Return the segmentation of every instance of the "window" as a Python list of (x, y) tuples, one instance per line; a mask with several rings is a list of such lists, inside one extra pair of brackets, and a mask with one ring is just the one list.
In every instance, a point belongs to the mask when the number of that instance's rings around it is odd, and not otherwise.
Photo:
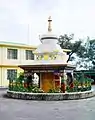
[(17, 49), (7, 49), (7, 58), (10, 59), (17, 59), (17, 51), (18, 53)]
[(34, 60), (34, 55), (32, 51), (30, 50), (26, 50), (26, 60)]
[(10, 80), (15, 80), (17, 77), (17, 70), (15, 69), (7, 69), (7, 79)]

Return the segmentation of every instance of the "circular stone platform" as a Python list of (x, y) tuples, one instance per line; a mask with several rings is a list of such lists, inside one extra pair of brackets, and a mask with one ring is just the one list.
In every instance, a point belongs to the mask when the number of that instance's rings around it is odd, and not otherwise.
[(32, 100), (39, 100), (54, 101), (67, 100), (71, 100), (82, 99), (91, 97), (95, 96), (95, 92), (92, 90), (83, 92), (79, 92), (67, 93), (31, 93), (21, 92), (9, 91), (8, 89), (7, 93), (7, 97), (17, 99)]

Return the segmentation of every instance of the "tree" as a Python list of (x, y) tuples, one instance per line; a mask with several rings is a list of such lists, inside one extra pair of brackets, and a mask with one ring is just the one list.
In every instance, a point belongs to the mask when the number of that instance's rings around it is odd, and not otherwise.
[(90, 39), (88, 36), (85, 43), (82, 42), (85, 40), (80, 40), (79, 38), (79, 40), (74, 42), (73, 40), (72, 42), (74, 35), (74, 34), (69, 35), (69, 37), (66, 33), (65, 35), (61, 35), (58, 40), (58, 44), (60, 45), (62, 49), (69, 49), (72, 51), (68, 53), (69, 57), (67, 61), (67, 62), (70, 61), (74, 60), (76, 56), (77, 60), (76, 61), (76, 66), (77, 64), (79, 68), (87, 69), (91, 70), (90, 69), (92, 70), (95, 69), (95, 40), (90, 40)]
[(90, 40), (90, 38), (88, 41), (87, 50), (85, 58), (87, 59), (87, 62), (89, 62), (90, 69), (93, 69), (91, 70), (95, 69), (95, 38), (94, 40)]
[(62, 49), (69, 49), (72, 51), (68, 54), (69, 56), (69, 57), (67, 61), (67, 62), (75, 58), (73, 56), (74, 53), (80, 58), (84, 57), (86, 50), (84, 45), (83, 44), (82, 40), (77, 40), (79, 41), (72, 42), (74, 35), (74, 34), (69, 35), (69, 36), (66, 34), (62, 35), (61, 35), (58, 40), (58, 44), (60, 45)]

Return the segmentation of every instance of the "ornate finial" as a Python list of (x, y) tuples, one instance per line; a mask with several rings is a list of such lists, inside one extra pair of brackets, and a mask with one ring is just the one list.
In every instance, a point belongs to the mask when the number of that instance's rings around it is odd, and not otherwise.
[(52, 31), (51, 24), (52, 20), (50, 15), (49, 17), (48, 20), (48, 32), (51, 32)]

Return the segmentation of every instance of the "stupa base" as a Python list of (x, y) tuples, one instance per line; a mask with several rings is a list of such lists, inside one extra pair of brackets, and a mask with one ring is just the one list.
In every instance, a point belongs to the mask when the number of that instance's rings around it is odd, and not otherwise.
[(21, 92), (9, 91), (8, 89), (7, 93), (7, 97), (16, 99), (31, 100), (40, 100), (51, 101), (55, 101), (70, 100), (82, 99), (89, 98), (95, 96), (95, 91), (91, 90), (90, 91), (80, 92), (66, 93), (31, 93)]

